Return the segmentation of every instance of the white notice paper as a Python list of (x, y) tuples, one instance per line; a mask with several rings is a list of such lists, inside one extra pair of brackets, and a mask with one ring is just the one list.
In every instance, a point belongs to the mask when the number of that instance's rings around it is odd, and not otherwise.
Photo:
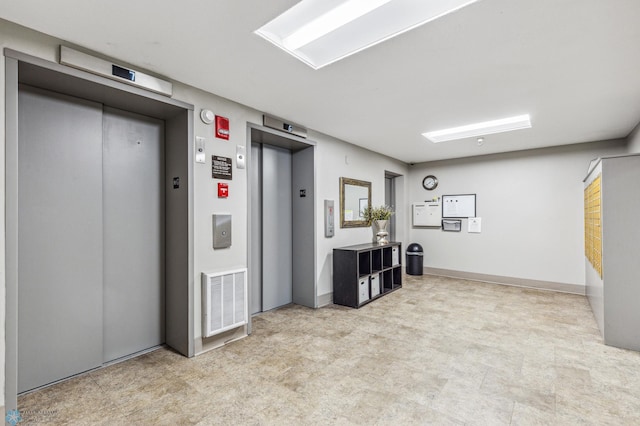
[(471, 233), (481, 233), (481, 219), (480, 217), (476, 217), (474, 218), (468, 218), (468, 232)]

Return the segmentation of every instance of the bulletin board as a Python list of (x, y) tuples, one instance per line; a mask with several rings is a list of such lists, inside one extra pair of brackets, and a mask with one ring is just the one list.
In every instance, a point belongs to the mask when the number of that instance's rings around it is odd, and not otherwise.
[(476, 217), (476, 194), (462, 194), (458, 195), (442, 195), (442, 218), (463, 218)]

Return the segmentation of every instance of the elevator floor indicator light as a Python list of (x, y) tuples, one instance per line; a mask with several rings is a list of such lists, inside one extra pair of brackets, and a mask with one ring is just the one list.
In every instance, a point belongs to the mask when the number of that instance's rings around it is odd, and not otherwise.
[(112, 65), (112, 75), (131, 81), (135, 81), (135, 72), (116, 65)]

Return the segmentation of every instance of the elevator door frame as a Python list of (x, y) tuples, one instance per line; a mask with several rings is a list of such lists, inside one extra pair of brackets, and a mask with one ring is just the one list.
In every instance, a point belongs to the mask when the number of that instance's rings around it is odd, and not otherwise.
[[(6, 325), (5, 348), (5, 410), (17, 409), (17, 371), (18, 359), (17, 348), (18, 326), (18, 235), (17, 231), (18, 215), (18, 85), (23, 83), (64, 94), (98, 102), (104, 105), (137, 113), (165, 121), (165, 180), (166, 196), (165, 215), (166, 221), (165, 230), (166, 258), (165, 271), (166, 283), (165, 292), (167, 303), (165, 307), (165, 342), (185, 356), (192, 357), (195, 353), (193, 303), (194, 296), (193, 175), (193, 105), (182, 102), (115, 81), (5, 48), (5, 98), (6, 144), (5, 165), (6, 289), (5, 304)], [(173, 177), (181, 177), (179, 190), (169, 190)]]
[[(312, 141), (252, 123), (247, 123), (247, 176), (251, 176), (252, 170), (251, 146), (253, 142), (289, 149), (292, 154), (292, 209), (293, 227), (292, 256), (298, 256), (297, 262), (293, 261), (292, 282), (292, 303), (314, 308), (318, 308), (317, 295), (316, 250), (316, 210), (317, 201), (315, 195), (315, 151), (316, 143)], [(250, 215), (247, 220), (248, 225), (247, 240), (247, 265), (252, 265), (252, 259), (251, 246), (255, 243), (252, 239), (253, 230)], [(252, 206), (252, 190), (251, 185), (247, 185), (247, 205)], [(248, 275), (249, 283), (253, 283), (255, 271), (249, 268)], [(306, 197), (300, 197), (297, 191), (301, 189), (306, 189)], [(248, 335), (252, 332), (251, 315), (248, 326)], [(249, 306), (251, 306), (252, 291), (249, 291)], [(304, 183), (304, 188), (296, 187), (300, 182)], [(307, 238), (300, 238), (303, 232)]]
[[(393, 211), (397, 211), (398, 202), (397, 201), (397, 188), (398, 180), (396, 179), (402, 175), (389, 171), (385, 171), (385, 204), (391, 207)], [(389, 235), (390, 241), (398, 241), (397, 232), (397, 215), (393, 214), (390, 220), (390, 224)]]

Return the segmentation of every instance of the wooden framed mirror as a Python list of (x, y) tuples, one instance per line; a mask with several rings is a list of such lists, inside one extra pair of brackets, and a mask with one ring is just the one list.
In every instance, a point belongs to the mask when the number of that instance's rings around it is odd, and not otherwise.
[(361, 227), (366, 227), (370, 224), (362, 217), (364, 209), (371, 206), (371, 183), (364, 181), (342, 177), (340, 179), (340, 228)]

